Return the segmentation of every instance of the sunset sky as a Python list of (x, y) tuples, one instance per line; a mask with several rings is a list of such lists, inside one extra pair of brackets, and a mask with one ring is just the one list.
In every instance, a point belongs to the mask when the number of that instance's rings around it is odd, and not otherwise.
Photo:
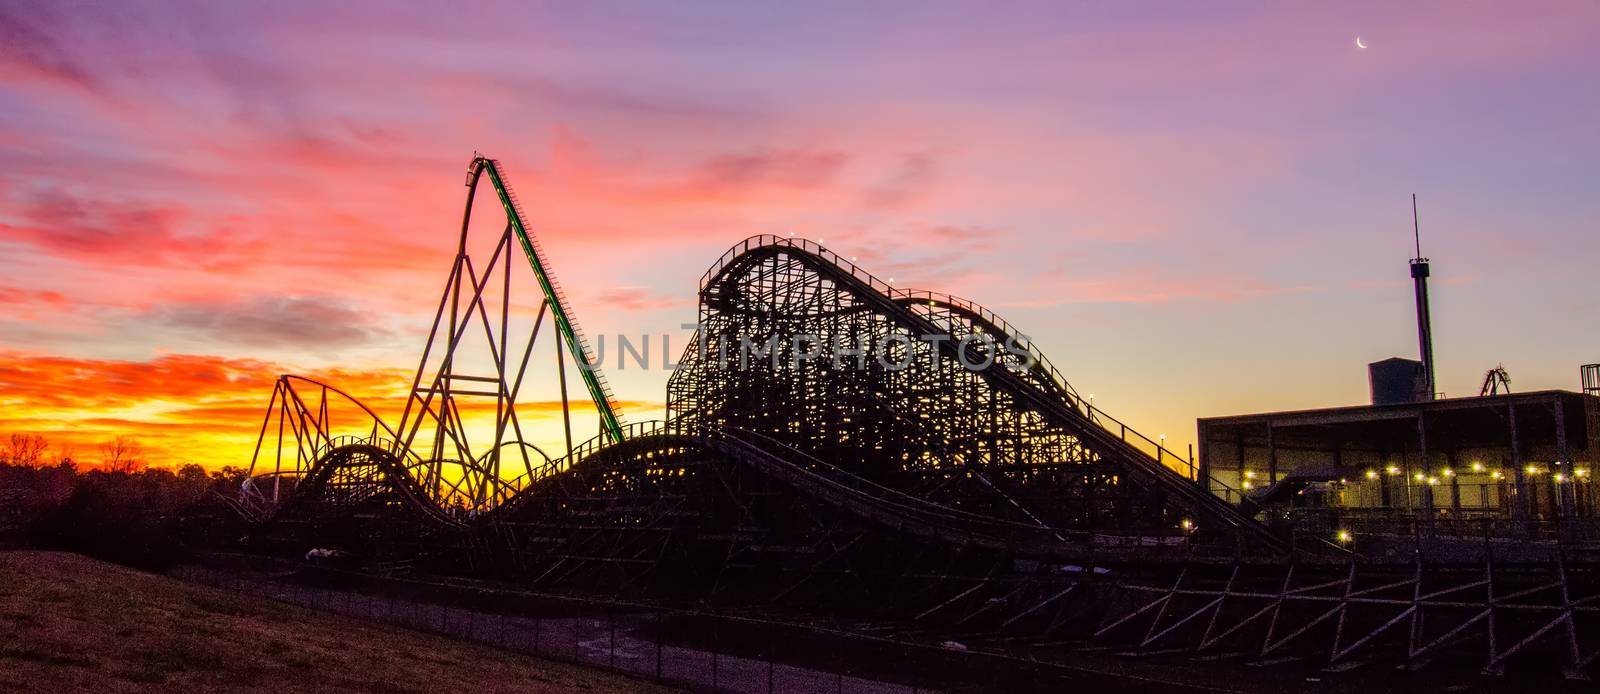
[[(1434, 260), (1434, 320), (1440, 390), (1451, 396), (1475, 394), (1485, 370), (1503, 362), (1517, 390), (1578, 387), (1578, 364), (1600, 361), (1600, 3), (1561, 3), (1003, 3), (564, 3), (535, 8), (443, 3), (366, 11), (361, 4), (72, 3), (0, 3), (0, 433), (39, 432), (93, 463), (96, 443), (121, 433), (139, 437), (154, 464), (244, 465), (277, 373), (315, 374), (374, 401), (403, 394), (453, 255), (467, 163), (480, 150), (504, 162), (589, 335), (667, 333), (684, 345), (700, 275), (729, 245), (758, 232), (810, 236), (902, 286), (947, 291), (985, 304), (1031, 335), (1080, 392), (1136, 428), (1188, 444), (1197, 416), (1366, 402), (1366, 362), (1416, 352), (1407, 258), (1412, 254), (1410, 194), (1420, 197), (1423, 252)], [(632, 420), (659, 417), (667, 371), (608, 372)]]

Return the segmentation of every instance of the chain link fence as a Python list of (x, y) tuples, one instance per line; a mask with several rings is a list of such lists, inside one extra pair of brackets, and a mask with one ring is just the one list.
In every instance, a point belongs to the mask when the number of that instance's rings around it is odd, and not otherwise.
[[(838, 694), (915, 694), (926, 690), (921, 682), (899, 683), (850, 674), (848, 664), (857, 649), (835, 637), (827, 651), (809, 647), (810, 657), (829, 664), (824, 670), (782, 663), (773, 658), (778, 648), (791, 648), (795, 643), (779, 629), (763, 628), (759, 623), (696, 612), (615, 605), (404, 578), (379, 577), (296, 562), (252, 557), (249, 570), (189, 564), (172, 569), (169, 574), (187, 581), (359, 619), (466, 640), (537, 657), (595, 667), (694, 690), (748, 694), (797, 693)], [(923, 648), (872, 639), (873, 658), (895, 658), (894, 649), (903, 649), (901, 663), (915, 662)]]

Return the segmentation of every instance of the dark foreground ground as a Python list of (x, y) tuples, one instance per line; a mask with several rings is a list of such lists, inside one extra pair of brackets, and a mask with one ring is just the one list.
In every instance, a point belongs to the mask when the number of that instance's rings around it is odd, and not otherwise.
[[(229, 589), (214, 589), (190, 580), (140, 572), (71, 554), (0, 550), (0, 692), (272, 691), (492, 692), (669, 691), (650, 681), (510, 651), (519, 650), (636, 672), (657, 672), (674, 682), (702, 682), (709, 671), (716, 691), (791, 692), (1036, 692), (1081, 691), (1265, 694), (1441, 694), (1537, 691), (1552, 694), (1598, 691), (1591, 683), (1508, 675), (1494, 678), (1448, 668), (1406, 673), (1376, 661), (1356, 670), (1332, 673), (1305, 662), (1253, 663), (1249, 658), (1125, 657), (1109, 651), (1061, 652), (1054, 673), (976, 654), (949, 653), (942, 659), (851, 640), (835, 642), (768, 624), (739, 626), (738, 620), (649, 619), (607, 630), (595, 617), (535, 604), (511, 615), (478, 607), (487, 592), (480, 586), (465, 591), (479, 600), (450, 600), (443, 594), (422, 599), (396, 586), (330, 584), (299, 572), (219, 571)], [(781, 651), (785, 663), (774, 668), (760, 656)], [(506, 598), (491, 595), (493, 603), (505, 608)]]
[[(811, 628), (800, 622), (773, 621), (763, 609), (747, 615), (604, 602), (600, 594), (591, 599), (524, 592), (513, 584), (406, 573), (394, 575), (368, 573), (303, 562), (250, 555), (213, 554), (171, 571), (186, 580), (356, 617), (494, 645), (502, 649), (613, 668), (706, 691), (759, 694), (915, 694), (919, 692), (1038, 694), (1070, 691), (1167, 694), (1464, 694), (1536, 691), (1551, 694), (1597, 691), (1591, 682), (1565, 681), (1546, 668), (1511, 668), (1498, 677), (1442, 660), (1420, 671), (1400, 670), (1404, 643), (1376, 646), (1367, 660), (1331, 670), (1312, 659), (1283, 656), (1267, 659), (1245, 652), (1128, 654), (1116, 649), (1065, 646), (1042, 654), (1049, 662), (872, 637), (874, 624), (855, 624), (846, 632)], [(919, 639), (938, 644), (938, 636)]]
[(644, 692), (669, 690), (648, 682), (568, 664), (550, 662), (411, 631), (382, 628), (305, 609), (198, 586), (61, 552), (0, 551), (0, 691), (53, 692), (221, 691), (302, 692), (345, 691), (420, 692), (447, 691), (504, 692)]

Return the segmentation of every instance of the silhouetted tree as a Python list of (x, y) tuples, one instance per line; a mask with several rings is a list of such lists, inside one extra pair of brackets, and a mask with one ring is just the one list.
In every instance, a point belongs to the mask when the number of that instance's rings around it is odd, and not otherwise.
[(143, 468), (144, 462), (141, 457), (142, 453), (142, 447), (137, 440), (132, 437), (118, 435), (114, 439), (102, 443), (100, 447), (102, 456), (102, 469), (108, 472), (132, 473)]
[(191, 463), (186, 463), (177, 469), (177, 477), (187, 483), (203, 488), (209, 477), (203, 467), (197, 464)]
[(21, 466), (38, 466), (44, 463), (44, 452), (48, 447), (48, 443), (42, 435), (35, 433), (19, 433), (10, 434), (9, 442), (4, 451), (0, 453), (0, 462)]
[(214, 473), (190, 462), (173, 469), (146, 469), (139, 442), (131, 437), (119, 436), (101, 445), (101, 467), (79, 472), (68, 450), (60, 451), (53, 466), (45, 454), (49, 445), (37, 433), (0, 437), (0, 547), (17, 543), (67, 549), (133, 565), (157, 568), (181, 559), (190, 540), (208, 538), (232, 517), (218, 494), (233, 493), (246, 471), (230, 466)]
[(231, 489), (237, 488), (248, 474), (248, 470), (239, 467), (231, 466), (225, 466), (219, 471), (215, 471), (211, 473), (211, 478), (226, 488)]

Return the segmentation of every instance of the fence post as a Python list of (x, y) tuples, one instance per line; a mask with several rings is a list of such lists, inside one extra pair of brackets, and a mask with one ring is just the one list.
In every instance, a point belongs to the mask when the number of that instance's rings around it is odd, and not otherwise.
[(831, 660), (835, 669), (836, 694), (842, 694), (843, 688), (843, 671), (842, 662), (840, 658), (838, 641), (835, 637), (830, 645), (833, 655)]
[(655, 677), (658, 682), (662, 680), (662, 610), (658, 607), (656, 615), (655, 644)]
[(616, 667), (616, 617), (614, 611), (607, 610), (607, 618), (609, 629), (609, 665), (614, 671)]

